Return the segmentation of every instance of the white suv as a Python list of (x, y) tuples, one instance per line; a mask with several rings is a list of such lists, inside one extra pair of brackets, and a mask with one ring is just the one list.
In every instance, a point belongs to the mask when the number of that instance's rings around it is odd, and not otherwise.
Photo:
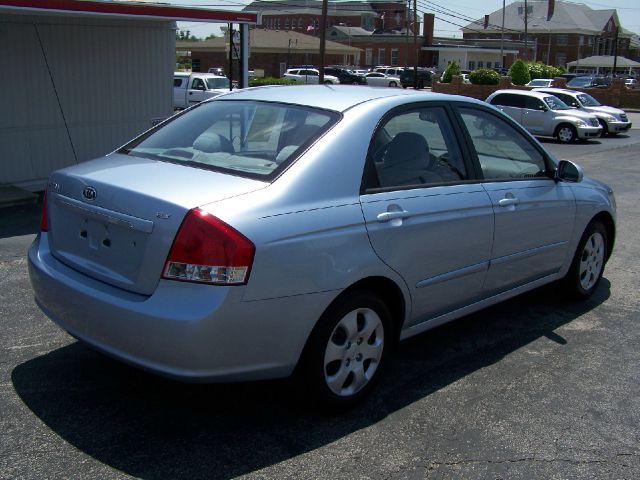
[(598, 119), (603, 129), (601, 133), (603, 137), (608, 134), (613, 135), (629, 130), (632, 125), (627, 116), (624, 110), (608, 106), (601, 105), (597, 100), (587, 93), (567, 89), (553, 88), (539, 88), (533, 90), (553, 95), (557, 97), (570, 107), (595, 115)]
[[(585, 139), (599, 137), (602, 129), (598, 120), (594, 115), (571, 108), (555, 96), (541, 92), (511, 89), (496, 91), (485, 100), (495, 106), (511, 117), (534, 135), (556, 137), (561, 143), (570, 143), (578, 139)], [(491, 135), (490, 131), (484, 131), (485, 135)]]
[[(319, 84), (319, 72), (317, 69), (305, 68), (297, 68), (295, 69), (288, 69), (284, 75), (283, 78), (291, 79), (301, 83), (310, 84)], [(324, 77), (324, 84), (340, 84), (338, 77), (325, 74)]]

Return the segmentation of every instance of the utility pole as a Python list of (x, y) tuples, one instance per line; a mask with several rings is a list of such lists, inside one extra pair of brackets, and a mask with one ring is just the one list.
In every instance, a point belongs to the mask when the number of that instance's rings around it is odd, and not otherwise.
[(414, 89), (418, 89), (418, 74), (417, 67), (419, 55), (418, 56), (417, 41), (417, 0), (414, 0), (413, 6), (414, 12), (414, 23), (413, 27), (414, 39), (415, 63), (414, 64)]
[(614, 44), (614, 49), (613, 54), (614, 52), (614, 61), (613, 66), (612, 77), (614, 77), (616, 72), (617, 65), (617, 61), (618, 43), (619, 28), (620, 27), (616, 26)]
[(320, 35), (320, 51), (319, 74), (319, 84), (323, 84), (324, 82), (325, 51), (326, 37), (326, 22), (328, 6), (328, 0), (323, 0), (322, 5), (322, 11), (320, 27), (321, 30)]
[(527, 0), (524, 0), (524, 25), (525, 47), (525, 60), (529, 60), (528, 41), (528, 17), (527, 4)]
[[(505, 0), (503, 0), (502, 16), (501, 37), (501, 68), (503, 69), (505, 68), (504, 63), (504, 34), (505, 12)], [(501, 72), (501, 75), (503, 75), (503, 72)]]

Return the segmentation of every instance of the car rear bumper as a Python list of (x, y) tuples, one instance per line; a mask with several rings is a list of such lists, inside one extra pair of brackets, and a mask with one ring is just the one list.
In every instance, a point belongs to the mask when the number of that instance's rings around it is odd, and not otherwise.
[(169, 377), (191, 381), (233, 381), (285, 377), (293, 371), (309, 334), (324, 308), (335, 295), (331, 292), (248, 302), (242, 301), (243, 287), (212, 286), (161, 280), (152, 296), (139, 295), (105, 284), (68, 267), (51, 255), (46, 235), (39, 235), (28, 252), (30, 278), (36, 301), (45, 314), (73, 336), (110, 355), (128, 363)]

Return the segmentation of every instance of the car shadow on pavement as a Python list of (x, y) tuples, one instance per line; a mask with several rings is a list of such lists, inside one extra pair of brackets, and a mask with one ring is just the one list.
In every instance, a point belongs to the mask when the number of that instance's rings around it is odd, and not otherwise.
[(31, 234), (37, 234), (40, 230), (40, 220), (42, 208), (41, 200), (34, 203), (16, 206), (6, 207), (0, 209), (0, 239)]
[(12, 372), (12, 382), (21, 400), (50, 429), (79, 450), (109, 466), (136, 477), (148, 479), (181, 478), (230, 478), (256, 471), (314, 450), (378, 422), (393, 413), (436, 392), (533, 342), (546, 337), (561, 349), (568, 342), (554, 331), (603, 303), (610, 296), (610, 283), (604, 278), (596, 294), (584, 303), (566, 300), (554, 284), (541, 288), (401, 343), (379, 387), (367, 401), (346, 413), (335, 415), (320, 413), (309, 406), (287, 380), (221, 385), (199, 385), (179, 383), (148, 374), (110, 359), (76, 342), (18, 365)]

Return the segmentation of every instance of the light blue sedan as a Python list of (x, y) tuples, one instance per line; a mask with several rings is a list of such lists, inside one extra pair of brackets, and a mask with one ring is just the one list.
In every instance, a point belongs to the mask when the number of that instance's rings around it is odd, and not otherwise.
[[(296, 373), (311, 398), (334, 407), (349, 407), (370, 392), (397, 342), (549, 282), (561, 280), (567, 291), (586, 298), (597, 289), (615, 240), (615, 200), (610, 187), (586, 177), (575, 163), (555, 160), (530, 134), (492, 106), (468, 98), (394, 89), (341, 86), (299, 86), (244, 89), (212, 99), (182, 112), (109, 155), (52, 173), (48, 183), (41, 232), (28, 252), (30, 276), (37, 303), (48, 316), (75, 337), (116, 358), (163, 375), (191, 381), (230, 381), (284, 377)], [(496, 134), (486, 138), (478, 125), (492, 124)]]

